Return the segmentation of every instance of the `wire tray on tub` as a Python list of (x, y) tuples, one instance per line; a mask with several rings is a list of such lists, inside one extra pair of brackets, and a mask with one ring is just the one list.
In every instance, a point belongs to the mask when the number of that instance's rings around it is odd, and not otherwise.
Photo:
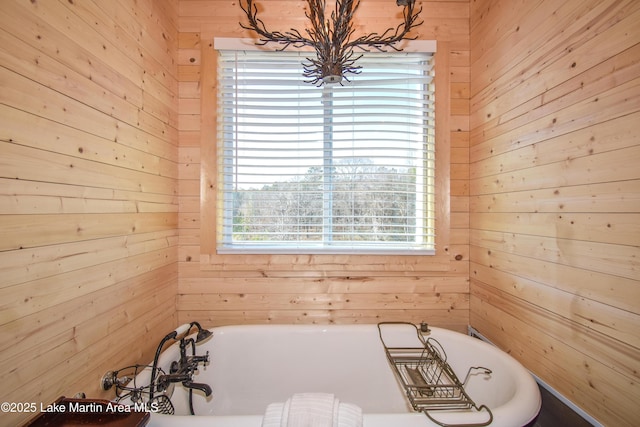
[[(490, 409), (485, 405), (478, 406), (467, 393), (464, 388), (471, 374), (477, 371), (482, 371), (486, 374), (491, 374), (491, 370), (483, 367), (469, 367), (465, 380), (461, 382), (447, 361), (447, 357), (444, 349), (436, 339), (430, 337), (426, 339), (415, 324), (404, 322), (382, 322), (378, 324), (379, 335), (388, 359), (405, 390), (407, 396), (414, 410), (423, 412), (434, 422), (442, 426), (487, 426), (494, 420)], [(466, 410), (485, 411), (488, 415), (488, 420), (479, 423), (465, 424), (449, 424), (436, 420), (428, 413), (435, 410)], [(412, 340), (415, 346), (389, 346), (385, 340), (383, 329), (389, 325), (405, 326), (409, 328), (414, 328), (418, 341)]]

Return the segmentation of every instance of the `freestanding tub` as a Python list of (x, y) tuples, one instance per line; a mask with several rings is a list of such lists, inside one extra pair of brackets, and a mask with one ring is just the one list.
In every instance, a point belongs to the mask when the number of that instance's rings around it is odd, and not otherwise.
[[(376, 325), (244, 325), (212, 328), (213, 337), (195, 348), (199, 356), (209, 351), (210, 363), (199, 369), (193, 381), (209, 384), (214, 392), (208, 397), (198, 390), (193, 392), (194, 416), (189, 415), (188, 392), (180, 384), (176, 385), (171, 398), (177, 415), (151, 414), (150, 427), (170, 426), (259, 427), (267, 405), (276, 402), (283, 402), (296, 393), (332, 393), (343, 402), (353, 403), (362, 409), (364, 427), (401, 426), (437, 426), (422, 413), (414, 411), (388, 359)], [(539, 412), (541, 400), (536, 382), (526, 369), (508, 354), (478, 339), (459, 333), (434, 327), (428, 336), (436, 339), (446, 351), (447, 361), (460, 378), (464, 378), (470, 367), (481, 366), (492, 370), (491, 375), (472, 375), (464, 388), (477, 405), (488, 405), (493, 415), (492, 427), (515, 427), (527, 425)], [(475, 411), (431, 412), (435, 418), (447, 424), (471, 424), (488, 417)], [(398, 327), (386, 341), (405, 343), (409, 340), (417, 341), (415, 328)], [(158, 364), (167, 371), (171, 361), (180, 358), (176, 344), (163, 351)]]

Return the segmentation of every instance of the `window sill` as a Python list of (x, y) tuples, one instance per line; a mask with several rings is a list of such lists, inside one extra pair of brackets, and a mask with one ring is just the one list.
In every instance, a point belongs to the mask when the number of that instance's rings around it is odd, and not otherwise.
[(235, 254), (242, 255), (252, 254), (261, 255), (282, 255), (286, 254), (295, 255), (369, 255), (392, 256), (432, 256), (436, 255), (435, 249), (400, 249), (386, 248), (382, 249), (352, 248), (311, 248), (307, 247), (291, 248), (267, 247), (251, 247), (249, 248), (218, 248), (215, 252), (219, 255), (231, 255)]

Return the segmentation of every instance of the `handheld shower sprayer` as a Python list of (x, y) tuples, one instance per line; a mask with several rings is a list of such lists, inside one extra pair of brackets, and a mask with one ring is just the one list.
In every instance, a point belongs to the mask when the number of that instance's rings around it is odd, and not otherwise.
[(174, 331), (173, 330), (170, 334), (170, 335), (175, 334), (174, 337), (178, 337), (177, 336), (186, 334), (190, 329), (192, 325), (189, 323), (178, 326)]
[(161, 344), (162, 344), (170, 339), (178, 340), (176, 339), (180, 336), (185, 337), (190, 330), (195, 326), (198, 330), (195, 342), (198, 343), (202, 342), (212, 336), (212, 334), (209, 330), (202, 328), (200, 324), (194, 321), (194, 322), (184, 324), (179, 326), (173, 331), (166, 335)]
[(209, 339), (213, 335), (211, 331), (206, 329), (202, 329), (199, 324), (196, 323), (198, 322), (194, 322), (199, 329), (196, 339), (196, 343), (201, 343)]

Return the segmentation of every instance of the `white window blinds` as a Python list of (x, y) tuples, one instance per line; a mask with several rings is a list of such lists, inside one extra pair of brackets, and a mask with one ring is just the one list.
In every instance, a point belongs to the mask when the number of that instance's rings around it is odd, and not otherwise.
[(358, 62), (363, 70), (342, 85), (317, 87), (303, 81), (301, 64), (305, 55), (295, 52), (221, 51), (218, 63), (218, 205), (217, 252), (360, 253), (432, 253), (434, 248), (434, 112), (433, 55), (419, 53), (366, 53)]

